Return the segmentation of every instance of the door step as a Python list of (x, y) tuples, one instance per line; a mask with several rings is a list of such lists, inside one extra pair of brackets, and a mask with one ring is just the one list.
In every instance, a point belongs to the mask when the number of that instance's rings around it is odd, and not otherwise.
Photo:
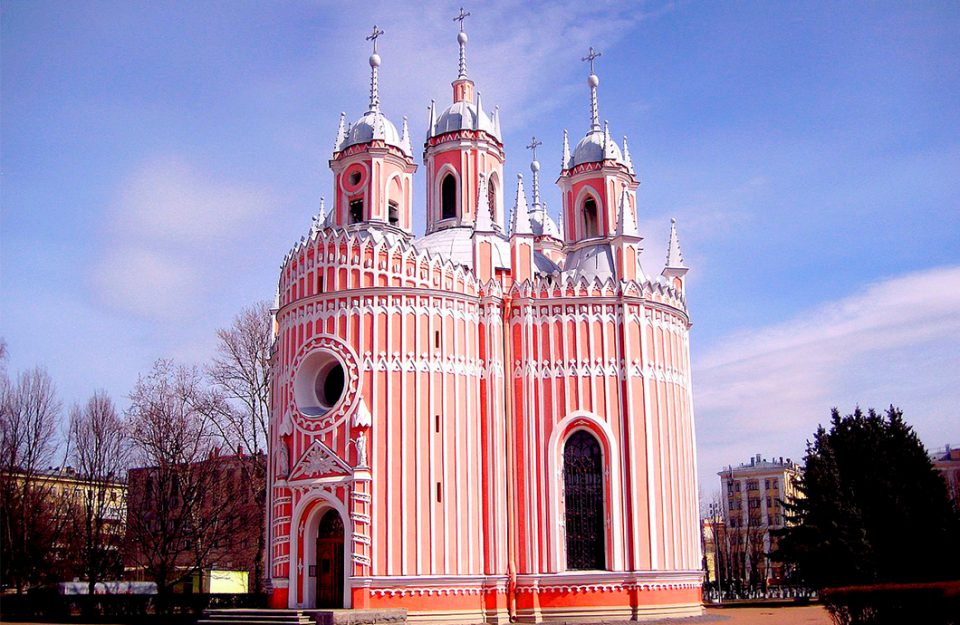
[(197, 625), (405, 625), (408, 612), (404, 609), (337, 609), (331, 610), (311, 609), (211, 609), (205, 611), (202, 619), (198, 620)]

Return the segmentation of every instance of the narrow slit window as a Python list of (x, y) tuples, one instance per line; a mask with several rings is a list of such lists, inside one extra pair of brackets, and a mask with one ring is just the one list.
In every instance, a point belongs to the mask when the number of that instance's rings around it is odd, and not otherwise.
[(439, 330), (435, 330), (435, 348), (439, 349), (440, 347), (440, 332)]
[(435, 415), (435, 432), (438, 433), (440, 432), (440, 415)]
[(436, 491), (437, 503), (442, 502), (442, 484), (439, 482), (437, 482), (436, 487)]

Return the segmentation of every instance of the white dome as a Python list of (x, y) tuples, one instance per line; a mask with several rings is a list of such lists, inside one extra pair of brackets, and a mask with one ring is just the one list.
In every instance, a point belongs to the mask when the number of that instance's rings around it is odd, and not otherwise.
[(347, 147), (354, 145), (368, 143), (375, 140), (382, 140), (387, 144), (401, 149), (407, 156), (412, 156), (409, 147), (403, 144), (400, 134), (394, 124), (389, 121), (380, 111), (368, 111), (358, 120), (349, 126), (343, 143), (338, 147), (341, 151)]
[(472, 130), (476, 129), (485, 131), (499, 140), (501, 139), (492, 120), (472, 102), (460, 101), (452, 104), (440, 114), (433, 129), (429, 136), (435, 136), (449, 132), (467, 129)]
[[(598, 163), (604, 159), (603, 143), (604, 135), (603, 130), (592, 130), (582, 139), (573, 152), (573, 160), (569, 166), (574, 167), (582, 163)], [(612, 138), (607, 144), (607, 156), (620, 163), (623, 163), (623, 154), (620, 153), (620, 147)]]
[[(597, 129), (589, 132), (576, 146), (571, 163), (571, 167), (584, 163), (595, 162), (600, 162), (605, 160), (604, 142), (605, 134), (602, 130)], [(611, 139), (607, 144), (607, 149), (606, 154), (612, 159), (622, 163), (623, 159), (619, 146)]]
[(557, 239), (561, 238), (558, 226), (549, 214), (542, 208), (532, 208), (529, 212), (531, 225), (531, 229), (535, 235), (546, 235)]

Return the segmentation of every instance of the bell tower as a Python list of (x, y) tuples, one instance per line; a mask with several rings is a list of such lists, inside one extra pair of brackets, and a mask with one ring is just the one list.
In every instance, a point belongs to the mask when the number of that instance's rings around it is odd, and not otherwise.
[(372, 33), (366, 39), (373, 42), (373, 52), (369, 58), (371, 73), (369, 106), (365, 114), (358, 120), (346, 127), (345, 114), (341, 113), (337, 137), (332, 158), (329, 162), (335, 181), (335, 201), (327, 221), (328, 226), (349, 229), (376, 227), (396, 232), (408, 238), (412, 236), (412, 176), (415, 171), (406, 118), (403, 122), (401, 135), (391, 121), (381, 112), (378, 81), (381, 58), (377, 51), (377, 41), (385, 32), (374, 26)]
[(608, 123), (600, 125), (597, 92), (599, 79), (594, 70), (594, 62), (602, 54), (591, 47), (587, 55), (582, 60), (590, 63), (590, 73), (587, 81), (591, 95), (591, 117), (589, 130), (576, 146), (571, 157), (567, 134), (564, 132), (562, 169), (558, 183), (562, 193), (565, 244), (569, 246), (586, 240), (610, 238), (616, 236), (619, 209), (623, 199), (623, 188), (627, 189), (627, 204), (635, 211), (635, 192), (639, 184), (635, 177), (625, 144), (624, 153), (611, 138)]
[[(504, 229), (503, 192), (503, 167), (504, 157), (498, 109), (490, 116), (483, 110), (481, 94), (475, 90), (475, 83), (468, 77), (466, 57), (467, 34), (463, 29), (463, 21), (470, 14), (462, 9), (454, 19), (460, 27), (457, 37), (459, 48), (459, 69), (457, 77), (452, 83), (453, 103), (438, 114), (435, 102), (430, 104), (427, 137), (424, 147), (423, 160), (426, 171), (426, 234), (450, 228), (476, 226), (479, 206), (488, 204), (494, 226), (501, 233)], [(485, 180), (487, 202), (478, 202), (481, 179)]]

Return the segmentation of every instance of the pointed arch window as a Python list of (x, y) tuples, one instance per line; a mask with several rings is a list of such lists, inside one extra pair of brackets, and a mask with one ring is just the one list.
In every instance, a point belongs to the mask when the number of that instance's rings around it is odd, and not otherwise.
[(456, 198), (457, 193), (456, 184), (456, 180), (453, 174), (448, 174), (441, 180), (441, 219), (451, 219), (457, 217)]
[(584, 202), (582, 210), (584, 229), (584, 238), (591, 238), (599, 236), (597, 204), (593, 197), (588, 197)]
[(488, 203), (491, 213), (490, 217), (492, 221), (495, 221), (498, 213), (497, 208), (497, 196), (496, 179), (490, 178), (488, 185)]
[(567, 570), (605, 570), (605, 545), (602, 453), (599, 442), (589, 431), (579, 430), (571, 435), (564, 446), (564, 466), (563, 470), (567, 563)]

